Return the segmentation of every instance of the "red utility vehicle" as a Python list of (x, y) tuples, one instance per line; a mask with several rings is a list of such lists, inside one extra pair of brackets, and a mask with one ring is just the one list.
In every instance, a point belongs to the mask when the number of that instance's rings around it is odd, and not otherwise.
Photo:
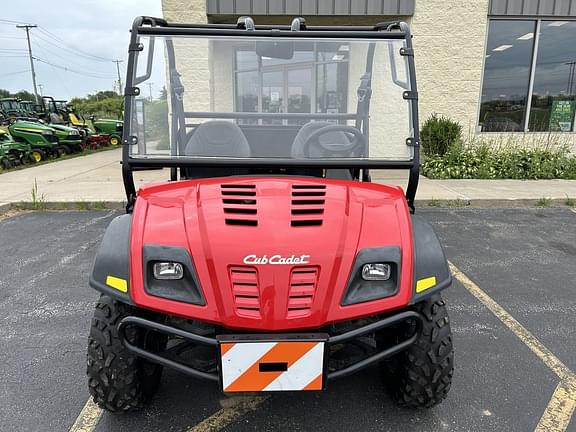
[[(88, 347), (89, 389), (98, 405), (112, 412), (139, 409), (157, 390), (163, 366), (212, 382), (224, 392), (324, 390), (333, 380), (377, 364), (383, 368), (386, 384), (406, 407), (430, 407), (444, 400), (450, 387), (453, 369), (452, 339), (447, 311), (439, 292), (450, 285), (451, 278), (443, 250), (431, 226), (413, 213), (419, 166), (418, 108), (414, 56), (409, 28), (402, 22), (381, 23), (370, 27), (310, 27), (299, 17), (289, 26), (256, 26), (250, 17), (242, 17), (237, 25), (173, 24), (157, 18), (143, 17), (135, 19), (129, 51), (122, 167), (128, 202), (127, 213), (114, 219), (104, 235), (89, 283), (102, 294), (94, 313)], [(133, 171), (169, 168), (170, 180), (135, 189)], [(408, 171), (407, 189), (373, 182), (372, 178), (400, 168)], [(138, 97), (143, 86), (164, 81), (167, 89), (158, 99)]]

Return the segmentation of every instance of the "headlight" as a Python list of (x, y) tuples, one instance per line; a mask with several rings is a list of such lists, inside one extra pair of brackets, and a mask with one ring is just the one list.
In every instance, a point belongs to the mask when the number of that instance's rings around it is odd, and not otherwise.
[(350, 275), (347, 286), (341, 301), (341, 306), (347, 306), (381, 299), (395, 295), (398, 291), (400, 279), (401, 257), (401, 252), (400, 247), (394, 246), (387, 247), (367, 248), (359, 251), (355, 259)]
[(183, 278), (184, 274), (184, 270), (182, 264), (174, 262), (158, 262), (153, 264), (153, 274), (155, 279), (160, 280), (179, 280)]
[(385, 281), (389, 279), (391, 274), (391, 267), (389, 264), (379, 263), (375, 263), (373, 264), (365, 264), (362, 269), (362, 278), (367, 281)]
[(145, 245), (143, 249), (144, 273), (144, 288), (147, 294), (153, 296), (175, 301), (187, 303), (202, 306), (206, 304), (192, 260), (188, 250), (173, 246)]
[(116, 125), (117, 130), (118, 128), (122, 128), (123, 127), (123, 123), (121, 122), (117, 122)]
[(54, 135), (54, 132), (51, 130), (44, 130), (40, 133), (43, 135), (50, 136)]
[(69, 136), (76, 136), (80, 135), (79, 131), (77, 130), (73, 130), (75, 131), (71, 131), (69, 134)]

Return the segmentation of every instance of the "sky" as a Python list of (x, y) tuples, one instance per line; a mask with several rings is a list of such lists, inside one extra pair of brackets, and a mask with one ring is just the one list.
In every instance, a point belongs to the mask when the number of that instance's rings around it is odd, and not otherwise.
[[(116, 65), (113, 60), (124, 60), (120, 65), (121, 78), (125, 81), (127, 55), (129, 39), (129, 30), (135, 17), (139, 15), (162, 16), (160, 0), (78, 0), (74, 1), (58, 0), (19, 0), (11, 2), (11, 8), (4, 8), (0, 21), (0, 88), (12, 91), (26, 90), (33, 93), (25, 30), (16, 28), (18, 23), (39, 25), (31, 31), (32, 51), (35, 58), (36, 80), (43, 87), (38, 92), (61, 100), (79, 97), (102, 90), (113, 90), (118, 80)], [(153, 88), (154, 93), (161, 91)]]

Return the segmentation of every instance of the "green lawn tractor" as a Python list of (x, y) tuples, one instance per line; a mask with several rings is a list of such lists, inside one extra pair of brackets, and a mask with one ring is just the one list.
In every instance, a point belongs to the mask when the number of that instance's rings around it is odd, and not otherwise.
[(31, 101), (20, 101), (20, 105), (21, 109), (27, 118), (39, 118), (39, 114), (41, 114), (37, 112), (37, 107), (38, 105)]
[(58, 138), (54, 129), (38, 122), (15, 119), (9, 120), (8, 131), (16, 142), (25, 143), (30, 145), (32, 155), (35, 161), (38, 162), (46, 160), (50, 157), (59, 157), (66, 153), (65, 148), (61, 147)]
[(119, 145), (121, 143), (121, 139), (124, 123), (122, 120), (104, 119), (96, 119), (93, 115), (91, 119), (97, 133), (109, 135), (109, 139), (108, 141), (110, 145), (115, 146)]
[(58, 111), (55, 106), (54, 99), (48, 96), (43, 96), (42, 101), (44, 105), (44, 115), (41, 120), (45, 121), (50, 128), (54, 129), (61, 148), (65, 154), (77, 153), (83, 151), (83, 135), (78, 128), (67, 126), (65, 120)]
[(13, 118), (26, 117), (26, 114), (22, 110), (22, 106), (21, 108), (20, 101), (16, 98), (2, 98), (0, 101), (0, 109), (5, 116), (8, 117)]
[(106, 134), (97, 133), (90, 125), (86, 119), (64, 100), (55, 100), (52, 98), (46, 97), (51, 99), (51, 110), (55, 111), (63, 118), (67, 125), (79, 129), (83, 137), (83, 147), (89, 149), (96, 149), (107, 145), (109, 141), (110, 136)]
[(36, 161), (32, 154), (31, 146), (26, 142), (18, 142), (13, 139), (7, 130), (0, 128), (0, 146), (2, 150), (1, 163), (3, 169), (6, 169), (15, 166), (27, 164), (36, 162)]

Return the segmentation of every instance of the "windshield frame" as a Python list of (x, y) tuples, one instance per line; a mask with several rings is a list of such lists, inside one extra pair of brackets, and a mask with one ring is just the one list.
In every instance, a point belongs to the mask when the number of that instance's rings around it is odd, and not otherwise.
[[(123, 131), (123, 167), (124, 181), (129, 202), (133, 201), (136, 195), (132, 171), (138, 169), (146, 169), (171, 168), (171, 180), (178, 180), (178, 168), (201, 167), (299, 168), (313, 167), (328, 169), (356, 168), (362, 170), (364, 179), (369, 178), (368, 169), (409, 169), (410, 173), (407, 197), (410, 205), (413, 206), (417, 183), (419, 164), (419, 133), (418, 96), (411, 34), (408, 25), (403, 22), (393, 22), (381, 23), (374, 26), (304, 26), (294, 29), (295, 18), (292, 26), (254, 26), (251, 18), (240, 19), (238, 25), (224, 24), (189, 24), (169, 23), (160, 18), (138, 17), (133, 24), (129, 49), (125, 95), (125, 123)], [(412, 134), (407, 140), (407, 145), (412, 147), (413, 153), (411, 160), (394, 160), (337, 158), (321, 159), (249, 158), (180, 157), (176, 158), (164, 157), (144, 158), (131, 156), (130, 147), (138, 144), (138, 139), (132, 129), (132, 116), (140, 90), (137, 85), (147, 80), (152, 72), (154, 42), (149, 43), (146, 70), (143, 76), (137, 76), (137, 57), (144, 48), (139, 42), (141, 36), (217, 36), (247, 37), (333, 39), (404, 40), (404, 45), (399, 54), (406, 57), (409, 88), (404, 93), (404, 98), (410, 102), (410, 115)], [(326, 114), (305, 114), (313, 118), (326, 118)], [(332, 114), (327, 117), (351, 116), (349, 114)], [(170, 62), (170, 49), (168, 49), (168, 57)]]

